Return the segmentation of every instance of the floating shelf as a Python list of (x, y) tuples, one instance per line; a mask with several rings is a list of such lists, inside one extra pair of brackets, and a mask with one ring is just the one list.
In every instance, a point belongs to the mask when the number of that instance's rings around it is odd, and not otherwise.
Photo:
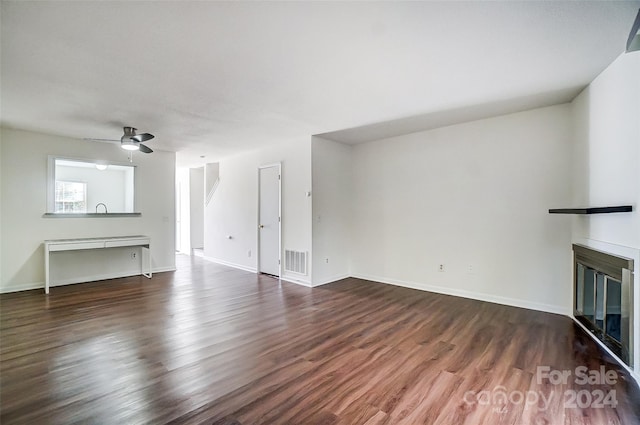
[(580, 214), (584, 215), (597, 214), (616, 213), (625, 212), (631, 212), (634, 208), (630, 205), (626, 205), (622, 206), (600, 207), (578, 208), (571, 208), (549, 209), (549, 214)]

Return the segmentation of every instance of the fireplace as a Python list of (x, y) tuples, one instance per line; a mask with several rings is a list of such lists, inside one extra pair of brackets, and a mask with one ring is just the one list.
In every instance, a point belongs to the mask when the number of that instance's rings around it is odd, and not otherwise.
[(588, 329), (594, 336), (600, 340), (627, 365), (633, 367), (633, 272), (634, 264), (633, 260), (593, 249), (582, 245), (573, 244), (574, 258), (574, 317)]

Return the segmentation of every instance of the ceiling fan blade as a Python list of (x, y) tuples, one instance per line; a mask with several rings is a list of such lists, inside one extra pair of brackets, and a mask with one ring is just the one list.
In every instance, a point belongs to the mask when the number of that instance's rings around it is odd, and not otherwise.
[(144, 142), (153, 139), (155, 136), (151, 134), (147, 133), (142, 133), (144, 134), (139, 134), (131, 137), (134, 139), (135, 139), (140, 142)]
[(139, 144), (139, 150), (144, 153), (151, 153), (154, 151), (145, 145)]
[(108, 139), (90, 138), (84, 138), (82, 139), (86, 141), (97, 142), (118, 143), (120, 142), (120, 140), (112, 139)]

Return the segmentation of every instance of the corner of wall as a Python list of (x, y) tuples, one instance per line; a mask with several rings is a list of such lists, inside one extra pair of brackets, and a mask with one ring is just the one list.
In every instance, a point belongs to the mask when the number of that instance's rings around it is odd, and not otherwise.
[(320, 285), (348, 276), (350, 272), (352, 235), (351, 234), (353, 193), (352, 158), (352, 146), (315, 136), (312, 139), (312, 159), (311, 163), (312, 173), (312, 281), (314, 286)]

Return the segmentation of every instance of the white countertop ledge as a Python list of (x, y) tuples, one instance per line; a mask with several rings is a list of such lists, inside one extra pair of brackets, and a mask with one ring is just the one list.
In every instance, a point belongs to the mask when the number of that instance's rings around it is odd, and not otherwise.
[(134, 217), (141, 217), (142, 214), (139, 212), (134, 212), (132, 213), (47, 213), (43, 214), (43, 218), (101, 218)]

